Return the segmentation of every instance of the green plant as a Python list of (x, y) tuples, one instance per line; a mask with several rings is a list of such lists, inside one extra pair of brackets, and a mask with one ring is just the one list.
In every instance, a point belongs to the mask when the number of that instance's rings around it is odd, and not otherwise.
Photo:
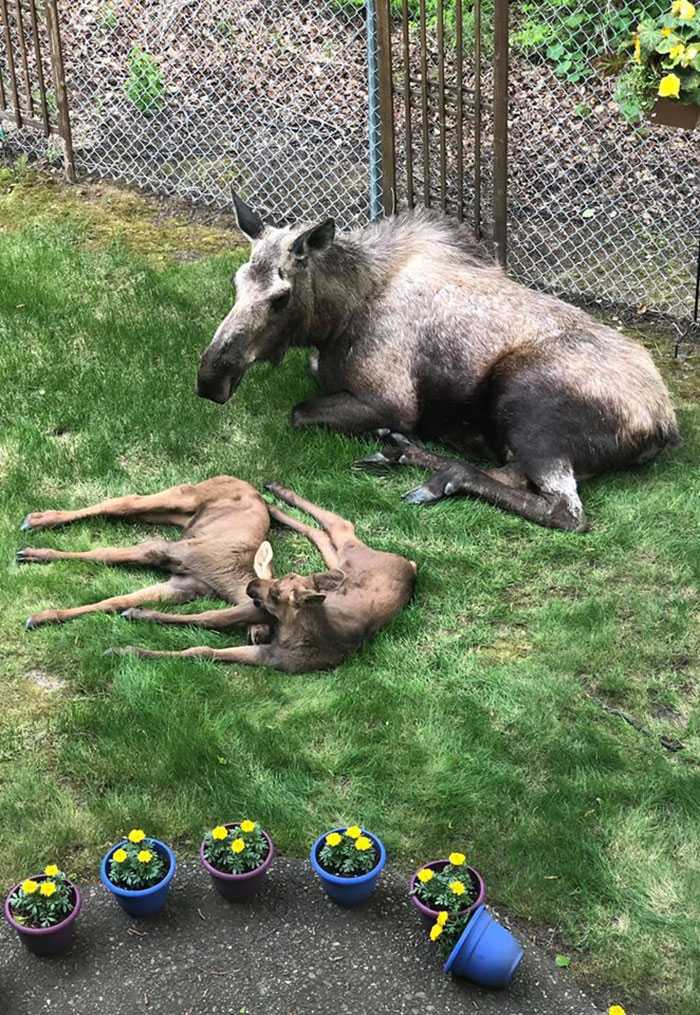
[(165, 93), (165, 83), (162, 71), (158, 63), (153, 57), (138, 46), (134, 46), (130, 51), (127, 61), (129, 75), (124, 86), (124, 92), (131, 102), (144, 114), (157, 112), (162, 106)]
[(218, 869), (230, 874), (240, 874), (252, 871), (261, 866), (269, 851), (269, 845), (261, 829), (257, 823), (247, 819), (230, 825), (217, 825), (204, 838), (204, 855), (208, 862)]
[(458, 852), (450, 852), (449, 863), (439, 871), (427, 865), (418, 871), (415, 892), (420, 901), (431, 909), (444, 910), (450, 913), (460, 912), (470, 907), (477, 897), (477, 891), (467, 867), (465, 854)]
[(100, 26), (105, 29), (110, 31), (116, 28), (119, 22), (118, 16), (113, 5), (107, 2), (101, 9), (98, 16)]
[(109, 864), (109, 880), (116, 885), (131, 890), (140, 890), (151, 887), (163, 879), (166, 872), (166, 861), (154, 846), (152, 840), (147, 839), (142, 829), (132, 829), (124, 843), (112, 854)]
[(27, 879), (22, 882), (18, 890), (8, 899), (13, 918), (19, 924), (34, 928), (49, 928), (59, 923), (74, 909), (75, 901), (73, 891), (64, 874), (56, 865), (49, 865), (44, 868), (43, 876), (37, 880)]
[(371, 839), (356, 824), (346, 828), (344, 832), (332, 832), (326, 835), (324, 844), (318, 853), (318, 859), (322, 867), (330, 873), (343, 877), (354, 877), (371, 871), (378, 861), (377, 851)]

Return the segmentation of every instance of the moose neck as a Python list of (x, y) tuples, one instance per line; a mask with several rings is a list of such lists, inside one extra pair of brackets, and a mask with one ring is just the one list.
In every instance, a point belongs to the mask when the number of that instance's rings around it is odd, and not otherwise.
[(322, 347), (337, 335), (345, 332), (353, 318), (365, 309), (382, 283), (381, 273), (361, 245), (350, 237), (339, 237), (327, 251), (318, 260), (310, 280), (310, 295), (307, 318), (305, 323), (306, 343)]

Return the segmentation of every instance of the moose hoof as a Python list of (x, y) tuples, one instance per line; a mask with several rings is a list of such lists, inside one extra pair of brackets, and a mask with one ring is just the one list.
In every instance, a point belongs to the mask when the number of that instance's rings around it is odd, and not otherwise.
[(440, 496), (432, 491), (426, 486), (420, 486), (403, 494), (402, 499), (410, 504), (421, 505), (432, 503), (440, 500)]
[(31, 616), (26, 621), (24, 626), (26, 631), (32, 631), (36, 629), (38, 625)]
[(35, 563), (48, 563), (48, 557), (42, 555), (41, 551), (28, 547), (16, 551), (16, 561), (18, 564)]
[(130, 621), (140, 619), (142, 615), (142, 611), (137, 608), (129, 608), (125, 610), (120, 612), (120, 616), (125, 619)]
[(31, 514), (27, 514), (23, 520), (20, 526), (20, 531), (30, 531), (33, 527), (31, 521)]

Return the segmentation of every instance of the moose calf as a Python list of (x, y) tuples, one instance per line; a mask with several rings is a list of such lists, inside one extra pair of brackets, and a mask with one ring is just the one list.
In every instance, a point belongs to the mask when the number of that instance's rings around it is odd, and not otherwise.
[[(47, 610), (29, 617), (26, 624), (29, 630), (45, 624), (62, 622), (91, 613), (123, 611), (147, 602), (184, 603), (200, 597), (216, 596), (235, 604), (247, 602), (246, 590), (250, 581), (260, 572), (270, 579), (269, 563), (271, 552), (265, 540), (269, 529), (269, 516), (266, 502), (250, 484), (229, 476), (219, 476), (195, 485), (182, 485), (148, 496), (131, 495), (107, 500), (81, 510), (33, 512), (24, 519), (22, 530), (32, 530), (60, 526), (82, 519), (103, 516), (183, 527), (182, 538), (176, 541), (158, 538), (132, 546), (77, 552), (32, 548), (21, 549), (16, 557), (20, 563), (44, 563), (57, 560), (82, 560), (160, 569), (172, 575), (168, 580), (128, 594), (73, 608)], [(269, 635), (264, 625), (250, 630), (252, 640), (264, 639)]]
[(295, 673), (336, 667), (396, 616), (412, 597), (417, 565), (401, 556), (371, 549), (358, 538), (351, 522), (304, 499), (273, 482), (267, 488), (283, 501), (309, 514), (321, 524), (322, 530), (303, 523), (274, 507), (269, 508), (272, 518), (307, 537), (319, 550), (329, 570), (305, 576), (294, 574), (275, 580), (269, 574), (271, 551), (268, 544), (256, 563), (257, 577), (246, 585), (250, 604), (230, 611), (212, 611), (196, 615), (177, 615), (137, 609), (127, 611), (128, 618), (220, 630), (238, 624), (270, 623), (271, 627), (270, 643), (224, 648), (195, 647), (180, 652), (152, 651), (131, 647), (126, 650), (145, 657), (202, 657), (231, 663), (265, 665), (284, 672)]

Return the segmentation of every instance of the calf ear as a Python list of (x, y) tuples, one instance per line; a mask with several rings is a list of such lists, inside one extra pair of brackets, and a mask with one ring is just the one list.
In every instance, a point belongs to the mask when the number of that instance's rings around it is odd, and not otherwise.
[(254, 572), (257, 577), (261, 579), (273, 579), (273, 574), (271, 564), (273, 557), (272, 547), (268, 541), (264, 541), (259, 547), (255, 555), (253, 565)]
[(320, 604), (326, 599), (326, 593), (315, 591), (312, 589), (293, 590), (290, 596), (290, 604), (294, 607), (300, 607), (306, 605)]
[(334, 569), (325, 572), (315, 573), (312, 577), (314, 585), (317, 590), (325, 592), (336, 591), (343, 583), (346, 577), (345, 572), (340, 569)]
[(234, 216), (239, 229), (251, 242), (259, 237), (263, 232), (265, 227), (263, 222), (259, 215), (255, 212), (232, 190), (232, 194), (234, 209)]
[(291, 248), (293, 255), (300, 258), (306, 257), (307, 255), (321, 252), (327, 249), (333, 241), (335, 236), (335, 220), (330, 218), (321, 223), (301, 233), (294, 241)]

